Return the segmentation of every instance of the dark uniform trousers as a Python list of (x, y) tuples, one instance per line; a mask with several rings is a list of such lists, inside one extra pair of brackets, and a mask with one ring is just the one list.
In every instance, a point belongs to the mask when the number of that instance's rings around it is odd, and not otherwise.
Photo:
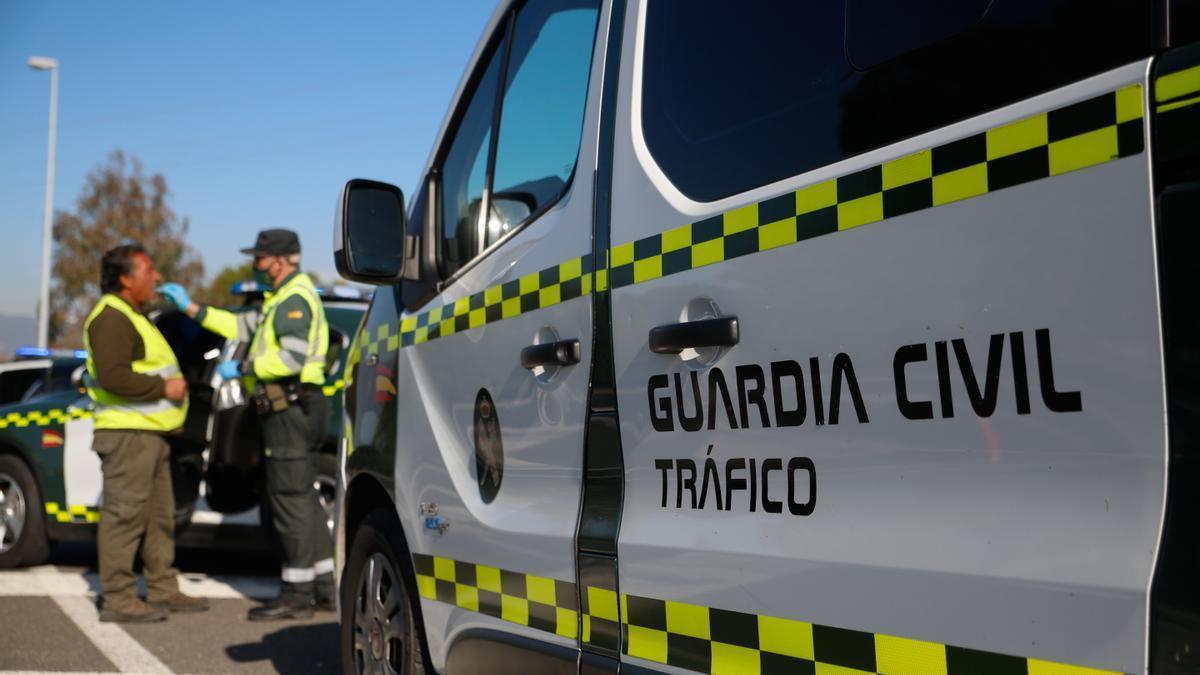
[(272, 521), (283, 550), (282, 595), (297, 595), (310, 598), (316, 595), (329, 600), (333, 600), (332, 541), (326, 522), (326, 516), (315, 487), (317, 456), (329, 417), (329, 404), (318, 388), (307, 392), (302, 398), (302, 404), (293, 403), (286, 410), (265, 415), (262, 420), (266, 462), (267, 490)]
[(136, 598), (137, 580), (133, 570), (134, 560), (140, 544), (149, 601), (165, 601), (178, 591), (177, 571), (173, 566), (175, 550), (174, 531), (174, 500), (171, 478), (169, 445), (160, 434), (148, 431), (96, 430), (92, 446), (101, 458), (103, 482), (103, 502), (101, 507), (97, 541), (101, 587), (106, 605), (118, 606)]

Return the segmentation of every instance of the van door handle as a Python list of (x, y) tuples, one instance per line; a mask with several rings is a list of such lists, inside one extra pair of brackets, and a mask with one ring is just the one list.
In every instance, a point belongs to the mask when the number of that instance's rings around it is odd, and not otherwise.
[(532, 369), (537, 367), (566, 366), (579, 363), (581, 359), (581, 348), (579, 339), (569, 339), (528, 346), (521, 350), (521, 364), (523, 368)]
[(649, 333), (649, 347), (652, 352), (660, 354), (678, 354), (689, 348), (716, 347), (731, 347), (739, 343), (739, 323), (736, 316), (730, 316), (664, 325), (652, 328)]

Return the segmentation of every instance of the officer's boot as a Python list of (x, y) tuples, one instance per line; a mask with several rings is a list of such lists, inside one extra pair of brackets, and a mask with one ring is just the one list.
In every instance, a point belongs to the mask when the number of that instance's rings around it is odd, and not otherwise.
[(262, 605), (249, 610), (247, 617), (249, 621), (263, 621), (310, 618), (313, 614), (313, 583), (309, 582), (300, 584), (283, 582), (278, 596)]
[(336, 589), (334, 581), (334, 574), (332, 572), (316, 576), (314, 585), (315, 593), (314, 610), (322, 612), (331, 612), (336, 611), (337, 607), (336, 600)]

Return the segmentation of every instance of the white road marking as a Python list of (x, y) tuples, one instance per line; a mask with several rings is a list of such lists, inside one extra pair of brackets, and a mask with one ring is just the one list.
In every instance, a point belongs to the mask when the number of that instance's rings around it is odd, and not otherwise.
[(97, 611), (92, 600), (81, 596), (61, 596), (54, 596), (53, 600), (100, 652), (123, 673), (171, 674), (171, 670), (144, 647), (116, 624), (100, 622)]
[(85, 671), (78, 671), (78, 673), (69, 673), (63, 670), (0, 670), (0, 675), (119, 675), (115, 673), (85, 673)]
[(118, 671), (43, 671), (21, 670), (0, 670), (0, 675), (125, 675)]
[[(21, 596), (93, 597), (99, 594), (99, 582), (97, 573), (89, 571), (63, 571), (49, 565), (24, 570), (0, 572), (0, 597)], [(180, 590), (190, 595), (209, 598), (231, 598), (268, 599), (275, 596), (279, 589), (279, 579), (258, 576), (224, 575), (210, 576), (197, 573), (182, 573), (179, 578)], [(144, 595), (146, 590), (143, 581), (139, 580), (140, 593)]]
[[(0, 596), (48, 596), (110, 662), (118, 668), (120, 673), (172, 673), (170, 669), (117, 624), (100, 622), (95, 602), (100, 590), (98, 576), (95, 572), (78, 569), (61, 570), (52, 564), (22, 570), (0, 571)], [(179, 578), (180, 591), (196, 597), (265, 599), (274, 597), (279, 591), (279, 579), (259, 576), (219, 575), (212, 577), (199, 573), (182, 573)], [(0, 675), (69, 675), (117, 675), (113, 673), (67, 673), (60, 671), (18, 671), (0, 670)], [(139, 579), (140, 593), (145, 594), (144, 580)]]

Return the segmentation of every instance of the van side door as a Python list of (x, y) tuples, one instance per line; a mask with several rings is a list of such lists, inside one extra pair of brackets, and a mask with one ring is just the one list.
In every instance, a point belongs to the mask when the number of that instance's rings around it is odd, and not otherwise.
[(438, 667), (455, 661), (458, 646), (472, 643), (462, 632), (471, 627), (489, 635), (517, 635), (555, 645), (568, 664), (574, 664), (579, 620), (575, 586), (574, 534), (580, 496), (582, 454), (592, 335), (590, 231), (595, 120), (585, 102), (594, 95), (592, 56), (599, 2), (529, 0), (497, 15), (432, 162), (429, 201), (432, 224), (427, 233), (442, 283), (435, 297), (401, 315), (395, 333), (381, 336), (400, 352), (394, 377), (397, 405), (395, 482), (399, 514), (408, 531), (431, 656)]
[(750, 11), (725, 3), (645, 2), (631, 2), (614, 154), (612, 238), (608, 269), (625, 481), (618, 559), (627, 662), (703, 672), (1142, 672), (1146, 652), (1147, 600), (1163, 513), (1165, 450), (1162, 357), (1145, 113), (1148, 69), (1150, 8), (1122, 1), (1100, 10), (1065, 2), (958, 3), (935, 18), (957, 23), (904, 54), (885, 54), (906, 32), (932, 25), (896, 20), (878, 40), (857, 41), (861, 8), (895, 5), (871, 2), (780, 3)]

